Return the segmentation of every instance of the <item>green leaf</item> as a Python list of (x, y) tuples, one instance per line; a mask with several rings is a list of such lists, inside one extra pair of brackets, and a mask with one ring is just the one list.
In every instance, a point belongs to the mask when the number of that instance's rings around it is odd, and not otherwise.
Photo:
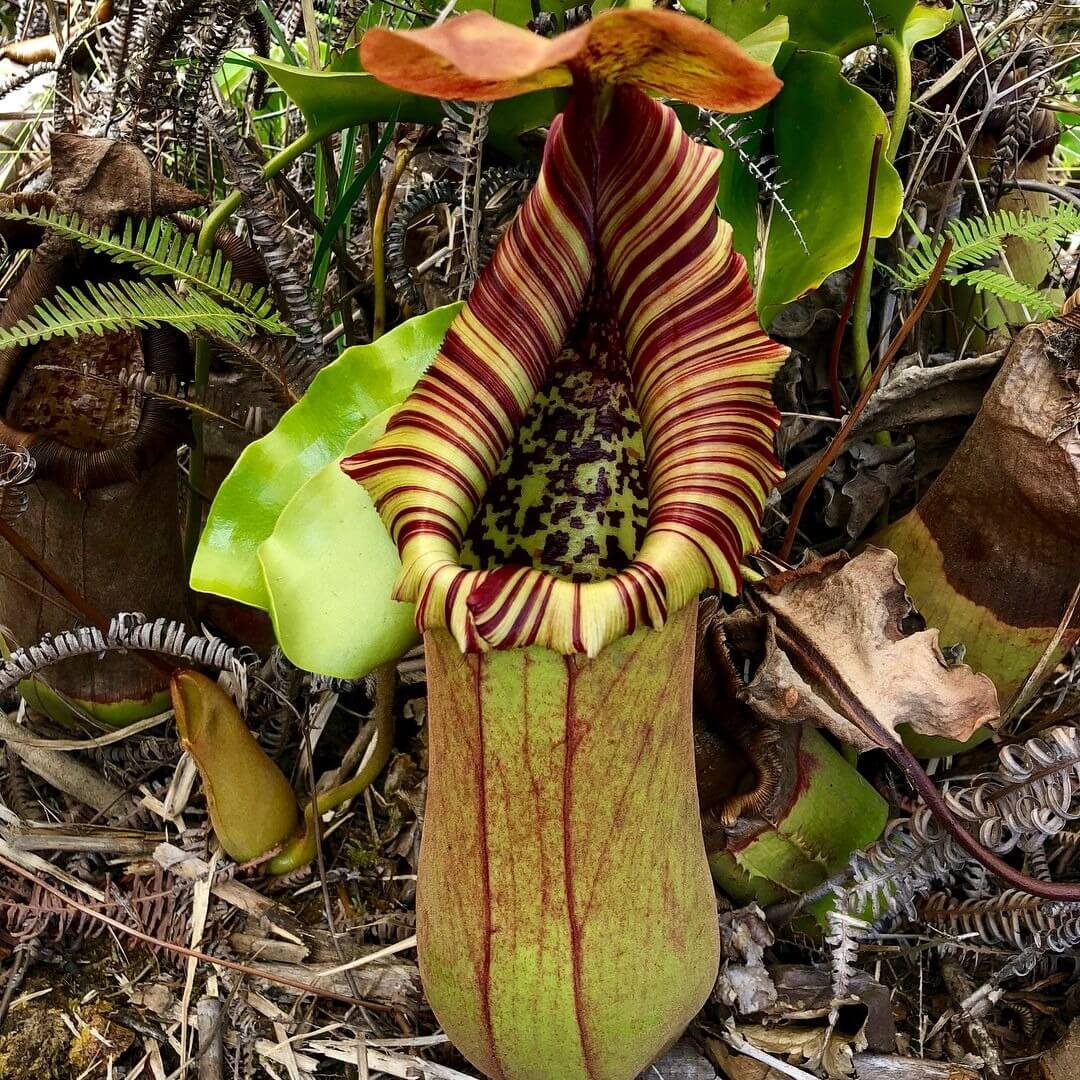
[(362, 194), (372, 174), (381, 165), (382, 157), (394, 133), (396, 120), (396, 112), (387, 124), (379, 141), (359, 172), (336, 198), (333, 211), (320, 236), (313, 263), (312, 276), (313, 281), (321, 278), (323, 269), (328, 261), (333, 243)]
[(182, 295), (152, 280), (138, 281), (119, 280), (112, 282), (87, 281), (85, 287), (59, 288), (55, 295), (41, 300), (30, 315), (11, 328), (0, 328), (0, 347), (22, 347), (60, 336), (75, 338), (84, 335), (100, 336), (111, 331), (172, 325), (183, 331), (202, 330), (230, 341), (252, 332), (254, 326), (248, 316), (228, 309), (193, 288)]
[(949, 27), (962, 21), (961, 4), (958, 0), (949, 8), (916, 4), (907, 18), (899, 39), (909, 54), (919, 42), (932, 39)]
[[(1006, 239), (1061, 243), (1080, 230), (1080, 211), (1068, 204), (1054, 204), (1046, 214), (1027, 210), (1000, 209), (987, 216), (952, 221), (946, 227), (946, 235), (954, 241), (945, 266), (945, 280), (956, 280), (956, 272), (975, 268), (1004, 251)], [(933, 241), (919, 230), (915, 230), (916, 244), (914, 248), (904, 251), (897, 266), (890, 272), (903, 288), (913, 290), (922, 287), (929, 279), (944, 244), (944, 236)]]
[(1006, 302), (1025, 306), (1034, 318), (1052, 316), (1058, 313), (1060, 304), (1050, 300), (1038, 289), (1025, 282), (1019, 281), (1004, 272), (992, 269), (980, 269), (949, 277), (950, 282), (969, 285), (979, 293), (986, 293)]
[(400, 565), (397, 550), (365, 489), (344, 474), (339, 466), (342, 458), (365, 449), (380, 436), (396, 406), (379, 414), (347, 441), (343, 453), (321, 468), (285, 506), (270, 537), (259, 548), (258, 555), (277, 641), (290, 661), (303, 669), (334, 677), (354, 679), (363, 677), (380, 664), (395, 659), (418, 641), (414, 605), (392, 601), (391, 593)]
[[(775, 206), (772, 212), (758, 301), (766, 325), (783, 305), (819, 285), (830, 274), (851, 264), (857, 256), (862, 232), (868, 179), (875, 135), (888, 139), (888, 124), (875, 100), (842, 77), (838, 58), (821, 52), (796, 52), (784, 70), (784, 88), (773, 105), (773, 123), (781, 180), (792, 179), (780, 194), (801, 229), (806, 251), (790, 222)], [(902, 186), (896, 170), (883, 156), (878, 173), (872, 229), (875, 238), (892, 235), (902, 206)]]
[(270, 536), (284, 507), (303, 485), (325, 465), (341, 456), (348, 439), (378, 414), (401, 402), (433, 359), (460, 304), (452, 304), (407, 321), (372, 344), (351, 347), (319, 373), (302, 399), (290, 409), (270, 433), (247, 447), (217, 492), (191, 569), (191, 587), (196, 590), (216, 594), (267, 610), (271, 606), (258, 560), (258, 548)]
[[(397, 109), (399, 120), (410, 123), (437, 124), (445, 117), (438, 100), (392, 89), (360, 69), (357, 54), (354, 50), (336, 59), (330, 70), (315, 71), (259, 58), (255, 61), (301, 111), (310, 130), (323, 135), (359, 124), (391, 120)], [(560, 107), (558, 91), (550, 90), (535, 92), (495, 103), (490, 116), (490, 140), (498, 148), (511, 153), (519, 152), (518, 135), (549, 123)]]
[(948, 17), (950, 12), (918, 3), (918, 0), (707, 0), (708, 22), (738, 41), (764, 27), (779, 16), (786, 16), (790, 23), (790, 39), (801, 47), (844, 56), (858, 48), (874, 43), (881, 36), (892, 35), (906, 41), (909, 32), (914, 36), (909, 47), (925, 33), (933, 21), (941, 22), (940, 10)]
[(759, 29), (741, 39), (738, 43), (748, 54), (761, 63), (774, 64), (782, 46), (790, 39), (790, 20), (781, 14)]

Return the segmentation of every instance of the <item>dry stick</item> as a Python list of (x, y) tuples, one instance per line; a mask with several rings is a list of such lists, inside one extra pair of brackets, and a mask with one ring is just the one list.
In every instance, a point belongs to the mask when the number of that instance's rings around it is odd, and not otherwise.
[(1080, 603), (1080, 583), (1078, 583), (1054, 634), (1047, 644), (1039, 661), (1005, 711), (1002, 720), (1005, 724), (1023, 711), (1034, 697), (1042, 683), (1048, 667), (1064, 636), (1067, 629), (1072, 625), (1074, 616)]
[(877, 178), (883, 143), (883, 134), (878, 134), (875, 138), (869, 172), (862, 236), (853, 274), (839, 318), (833, 340), (829, 364), (829, 377), (834, 417), (842, 416), (841, 389), (839, 379), (840, 352), (845, 330), (851, 317), (860, 283), (866, 268), (867, 256), (871, 237)]
[[(303, 744), (308, 766), (312, 812), (310, 821), (314, 837), (315, 856), (326, 918), (332, 944), (340, 965), (346, 964), (335, 922), (322, 843), (321, 817), (318, 811), (318, 794), (316, 789), (315, 762), (310, 736), (309, 725), (305, 722), (302, 726)], [(359, 997), (358, 985), (352, 970), (346, 970), (346, 978), (350, 991), (355, 997)]]
[(110, 926), (133, 938), (151, 946), (241, 973), (247, 976), (272, 982), (306, 994), (387, 1013), (395, 1012), (392, 1006), (360, 999), (233, 961), (218, 957), (181, 945), (156, 938), (102, 912), (81, 903), (0, 854), (0, 864), (15, 872), (48, 893), (86, 916)]
[(843, 448), (847, 439), (887, 370), (928, 306), (943, 272), (953, 245), (950, 237), (945, 241), (928, 281), (914, 308), (905, 321), (849, 414), (826, 451), (800, 490), (794, 504), (779, 556), (784, 562), (789, 561), (799, 522), (805, 506), (818, 482)]
[[(0, 519), (0, 537), (7, 541), (18, 554), (73, 607), (104, 634), (108, 634), (111, 619), (82, 595), (78, 590), (55, 571), (40, 555), (12, 526)], [(134, 651), (134, 655), (163, 675), (170, 678), (175, 668), (151, 652)]]

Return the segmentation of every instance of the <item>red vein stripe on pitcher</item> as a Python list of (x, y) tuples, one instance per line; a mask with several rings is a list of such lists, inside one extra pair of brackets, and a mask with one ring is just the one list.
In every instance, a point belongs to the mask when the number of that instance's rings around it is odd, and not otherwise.
[[(772, 376), (788, 351), (766, 338), (757, 321), (744, 261), (731, 247), (730, 229), (715, 212), (717, 152), (685, 137), (673, 112), (634, 88), (616, 86), (601, 124), (588, 95), (579, 92), (551, 128), (540, 178), (450, 331), (440, 354), (375, 446), (342, 466), (370, 491), (404, 561), (395, 596), (417, 602), (420, 629), (446, 626), (466, 651), (539, 645), (561, 652), (593, 655), (614, 639), (641, 626), (657, 627), (707, 586), (737, 592), (739, 561), (758, 545), (765, 495), (781, 474), (772, 446), (779, 418), (769, 393)], [(458, 562), (462, 538), (498, 465), (573, 324), (598, 265), (606, 275), (627, 349), (632, 389), (642, 424), (648, 484), (649, 527), (637, 559), (621, 574), (599, 582), (578, 585), (523, 566), (467, 571)]]

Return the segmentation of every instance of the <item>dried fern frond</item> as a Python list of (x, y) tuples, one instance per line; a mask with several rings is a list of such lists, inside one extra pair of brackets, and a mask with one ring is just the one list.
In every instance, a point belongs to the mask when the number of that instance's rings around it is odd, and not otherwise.
[(856, 964), (859, 945), (871, 928), (871, 924), (854, 916), (840, 907), (827, 913), (828, 930), (825, 939), (831, 950), (832, 983), (834, 1003), (842, 1002), (849, 997), (851, 984), (856, 975)]
[[(105, 633), (93, 626), (44, 636), (37, 644), (15, 650), (0, 665), (0, 693), (8, 690), (47, 667), (77, 656), (95, 655), (111, 650), (137, 649), (175, 657), (191, 664), (227, 672), (238, 686), (246, 687), (248, 665), (256, 658), (248, 649), (233, 647), (211, 634), (193, 634), (181, 622), (161, 618), (150, 620), (141, 612), (120, 613), (112, 619)], [(240, 697), (241, 702), (246, 700), (246, 693)]]
[(6, 97), (41, 76), (55, 72), (56, 68), (53, 62), (40, 62), (28, 66), (21, 70), (15, 72), (0, 81), (0, 100)]
[(1080, 790), (1080, 730), (1072, 725), (1060, 725), (1024, 743), (1001, 748), (997, 771), (978, 774), (968, 786), (948, 791), (946, 798), (954, 813), (977, 826), (980, 842), (998, 854), (1006, 854), (1015, 849), (1026, 851), (1037, 850), (1064, 831), (1070, 822), (1080, 819), (1080, 806), (1076, 805)]
[(1008, 945), (1021, 949), (1030, 947), (1065, 923), (1080, 918), (1080, 908), (1075, 905), (1055, 905), (1017, 890), (1008, 890), (996, 896), (975, 900), (958, 900), (946, 893), (934, 893), (919, 906), (919, 916), (929, 925), (945, 933), (959, 937), (970, 935), (981, 945)]
[(219, 68), (226, 52), (236, 44), (238, 27), (255, 9), (255, 0), (217, 0), (208, 10), (198, 43), (191, 55), (178, 98), (177, 131), (180, 142), (187, 149), (194, 147), (197, 115), (199, 104), (204, 97), (214, 72)]
[[(1020, 745), (1007, 746), (1000, 751), (998, 770), (976, 776), (971, 783), (945, 792), (950, 810), (976, 834), (981, 844), (1001, 856), (1016, 850), (1038, 850), (1080, 816), (1080, 730), (1072, 725), (1061, 725)], [(944, 830), (924, 806), (908, 820), (895, 822), (880, 841), (852, 857), (850, 880), (843, 894), (844, 909), (874, 920), (902, 911), (915, 918), (913, 899), (960, 874), (971, 859)]]
[(268, 274), (287, 318), (295, 333), (295, 363), (288, 372), (289, 378), (305, 385), (327, 360), (321, 325), (313, 307), (308, 287), (309, 275), (301, 274), (295, 250), (283, 225), (278, 219), (275, 203), (263, 177), (261, 167), (253, 158), (240, 136), (234, 115), (228, 114), (208, 96), (199, 116), (219, 147), (226, 170), (235, 185), (247, 197), (238, 214), (248, 221), (252, 242), (262, 257)]
[(452, 156), (452, 163), (461, 175), (459, 203), (463, 233), (463, 256), (461, 274), (457, 288), (458, 299), (462, 297), (470, 290), (478, 272), (480, 261), (480, 236), (482, 212), (481, 189), (481, 162), (484, 143), (488, 136), (491, 102), (467, 103), (444, 101), (442, 105), (447, 117), (442, 129), (444, 140)]
[(201, 292), (242, 312), (251, 323), (272, 334), (291, 333), (276, 311), (265, 289), (233, 279), (233, 265), (217, 250), (212, 256), (198, 253), (195, 235), (184, 232), (165, 219), (140, 220), (137, 224), (130, 218), (125, 220), (122, 230), (115, 230), (106, 225), (96, 228), (77, 214), (64, 214), (51, 207), (29, 210), (17, 207), (0, 211), (0, 217), (37, 224), (96, 253), (105, 255), (115, 262), (134, 266), (143, 274), (168, 277), (189, 282)]

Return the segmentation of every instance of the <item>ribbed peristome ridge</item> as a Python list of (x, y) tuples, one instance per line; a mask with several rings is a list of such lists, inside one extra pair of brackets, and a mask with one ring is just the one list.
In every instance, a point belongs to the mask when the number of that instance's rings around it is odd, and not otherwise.
[[(759, 325), (744, 261), (731, 247), (731, 230), (715, 213), (717, 151), (689, 140), (671, 110), (633, 87), (615, 86), (604, 104), (580, 88), (549, 133), (540, 178), (455, 322), (437, 359), (375, 445), (342, 466), (371, 493), (404, 562), (395, 596), (416, 603), (419, 628), (447, 627), (465, 652), (539, 645), (561, 653), (595, 654), (613, 640), (642, 626), (658, 627), (706, 587), (737, 592), (739, 562), (760, 542), (760, 520), (768, 490), (781, 475), (772, 444), (779, 418), (770, 396), (771, 379), (788, 351), (766, 338)], [(649, 525), (643, 544), (628, 569), (603, 581), (575, 584), (526, 566), (467, 571), (458, 564), (462, 540), (496, 469), (560, 350), (596, 273), (602, 273), (616, 308), (645, 445)]]

